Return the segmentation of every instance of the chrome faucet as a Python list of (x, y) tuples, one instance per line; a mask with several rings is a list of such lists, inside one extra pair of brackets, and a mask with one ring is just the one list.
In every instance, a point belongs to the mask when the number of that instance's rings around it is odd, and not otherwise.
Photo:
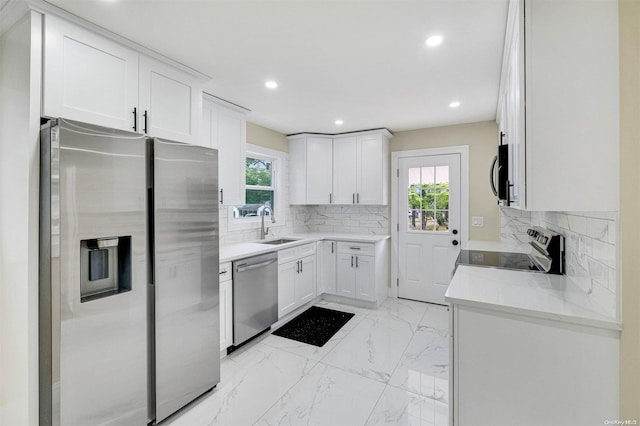
[(271, 208), (266, 205), (266, 203), (265, 203), (262, 210), (261, 217), (261, 228), (260, 239), (263, 240), (265, 239), (269, 232), (268, 226), (265, 230), (265, 219), (264, 221), (265, 212), (268, 210), (271, 220), (272, 223), (276, 223), (276, 220), (273, 214), (273, 212)]

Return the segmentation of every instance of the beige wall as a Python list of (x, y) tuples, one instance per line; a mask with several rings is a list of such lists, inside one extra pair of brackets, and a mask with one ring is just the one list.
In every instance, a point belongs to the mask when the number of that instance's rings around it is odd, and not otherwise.
[(469, 220), (474, 216), (484, 216), (484, 227), (480, 228), (473, 227), (469, 224), (470, 233), (469, 238), (475, 240), (499, 240), (499, 212), (496, 201), (489, 184), (489, 170), (492, 161), (497, 152), (497, 139), (498, 131), (497, 124), (493, 121), (482, 122), (406, 131), (395, 133), (390, 141), (390, 152), (464, 145), (469, 145)]
[(280, 151), (289, 152), (289, 145), (288, 140), (285, 135), (275, 131), (253, 123), (247, 122), (246, 134), (247, 138), (247, 143), (264, 147)]
[(620, 218), (621, 289), (623, 331), (621, 338), (621, 419), (640, 419), (640, 261), (640, 186), (640, 17), (640, 3), (636, 0), (621, 0), (619, 4), (620, 34), (620, 152), (621, 156), (620, 167), (621, 195)]

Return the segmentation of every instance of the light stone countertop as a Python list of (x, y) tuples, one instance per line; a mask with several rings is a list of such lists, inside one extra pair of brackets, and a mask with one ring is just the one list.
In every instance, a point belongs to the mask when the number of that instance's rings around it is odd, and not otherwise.
[(344, 241), (366, 243), (377, 243), (389, 239), (390, 235), (371, 235), (359, 234), (337, 233), (299, 233), (275, 238), (278, 239), (296, 239), (293, 242), (277, 245), (264, 244), (259, 240), (252, 242), (240, 243), (222, 246), (220, 248), (220, 263), (223, 263), (257, 255), (289, 248), (322, 240)]
[(460, 265), (452, 279), (445, 296), (445, 300), (450, 303), (464, 305), (497, 311), (571, 323), (619, 331), (623, 328), (621, 322), (603, 314), (601, 309), (593, 303), (586, 292), (576, 286), (565, 276), (532, 272)]

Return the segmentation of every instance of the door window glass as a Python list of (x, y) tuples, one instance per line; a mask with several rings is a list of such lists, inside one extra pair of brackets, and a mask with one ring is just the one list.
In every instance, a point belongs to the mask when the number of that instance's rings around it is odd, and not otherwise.
[(408, 189), (407, 193), (408, 211), (407, 229), (411, 231), (449, 232), (449, 166), (433, 166), (429, 167), (408, 168)]

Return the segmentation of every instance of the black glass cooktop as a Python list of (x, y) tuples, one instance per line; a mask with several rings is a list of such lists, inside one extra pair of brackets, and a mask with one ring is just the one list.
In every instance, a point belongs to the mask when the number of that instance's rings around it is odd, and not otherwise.
[(491, 267), (498, 268), (518, 270), (539, 271), (532, 263), (528, 255), (523, 253), (498, 252), (471, 250), (461, 250), (455, 265), (465, 265)]

